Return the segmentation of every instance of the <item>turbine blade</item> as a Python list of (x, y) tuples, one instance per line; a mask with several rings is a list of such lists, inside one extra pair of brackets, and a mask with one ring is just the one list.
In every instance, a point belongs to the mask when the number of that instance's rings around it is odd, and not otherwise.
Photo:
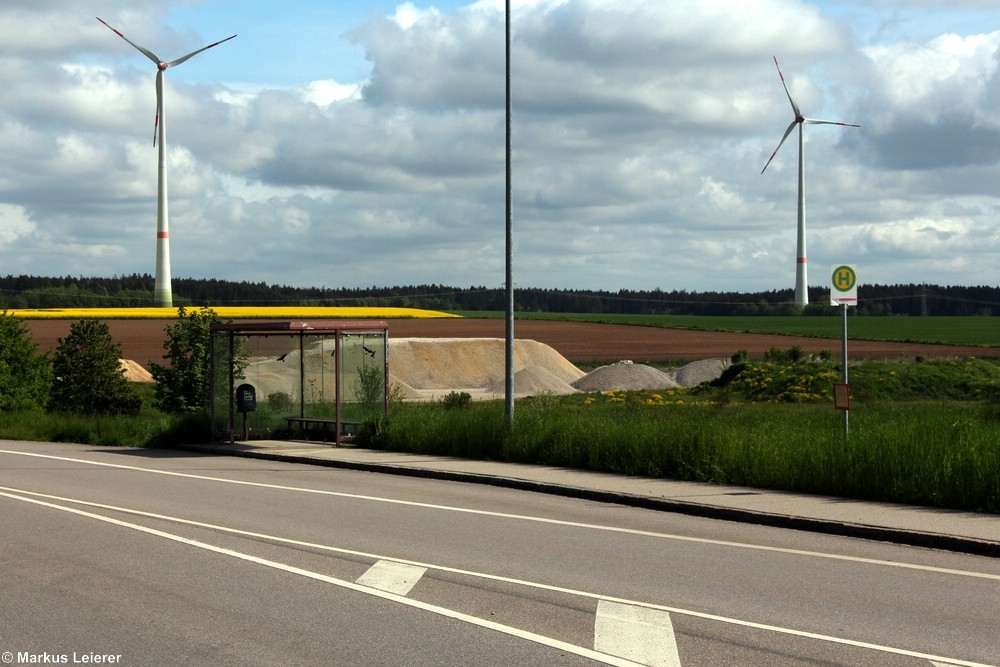
[(776, 56), (773, 56), (775, 64), (779, 74), (782, 84), (794, 113), (797, 118), (802, 115), (798, 106), (790, 94), (786, 84), (785, 79), (780, 69)]
[(171, 67), (176, 66), (186, 61), (196, 55), (204, 51), (219, 45), (236, 37), (238, 35), (233, 35), (229, 37), (201, 48), (188, 54), (167, 63), (166, 64), (167, 67)]
[(804, 117), (803, 122), (807, 124), (828, 124), (841, 126), (848, 127), (860, 127), (860, 125), (836, 121), (821, 120), (817, 119), (805, 118)]
[(153, 145), (155, 148), (157, 140), (157, 135), (159, 127), (160, 119), (162, 113), (163, 87), (163, 69), (158, 69), (156, 77), (156, 110), (154, 122)]
[(789, 135), (792, 131), (795, 126), (798, 122), (797, 120), (793, 120), (786, 130), (782, 138), (777, 147), (772, 154), (765, 165), (761, 172), (762, 175), (766, 169), (774, 158)]
[(121, 32), (111, 26), (99, 17), (95, 18), (111, 30), (116, 34), (135, 48), (156, 64), (158, 65), (162, 62), (157, 56), (147, 49), (131, 41)]

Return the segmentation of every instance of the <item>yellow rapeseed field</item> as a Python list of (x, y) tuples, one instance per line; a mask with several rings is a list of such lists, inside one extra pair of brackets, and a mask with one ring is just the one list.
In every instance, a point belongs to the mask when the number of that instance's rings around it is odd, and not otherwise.
[[(292, 320), (328, 320), (431, 318), (450, 318), (459, 316), (443, 312), (410, 308), (380, 307), (211, 307), (222, 320), (269, 319)], [(21, 319), (96, 319), (107, 320), (130, 319), (174, 319), (178, 317), (178, 308), (151, 308), (61, 308), (12, 310), (7, 312)], [(197, 305), (185, 308), (189, 314), (200, 309)]]

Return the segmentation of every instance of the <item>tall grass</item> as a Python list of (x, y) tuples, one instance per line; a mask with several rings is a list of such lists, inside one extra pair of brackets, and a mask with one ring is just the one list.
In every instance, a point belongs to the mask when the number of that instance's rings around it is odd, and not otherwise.
[(173, 416), (160, 413), (146, 413), (136, 417), (114, 416), (86, 416), (51, 413), (40, 411), (22, 411), (18, 412), (0, 412), (0, 439), (52, 442), (62, 442), (108, 446), (145, 447), (205, 441), (210, 431), (207, 418), (203, 415)]
[(8, 412), (0, 411), (0, 438), (14, 440), (62, 442), (108, 446), (146, 447), (206, 441), (211, 432), (208, 418), (205, 414), (175, 415), (167, 414), (152, 407), (153, 392), (152, 385), (136, 384), (136, 389), (142, 399), (142, 406), (138, 416), (86, 416), (34, 410)]
[(463, 409), (446, 409), (440, 405), (403, 405), (395, 408), (379, 441), (367, 443), (396, 450), (569, 467), (625, 474), (734, 485), (997, 513), (1000, 507), (1000, 410), (973, 403), (943, 405), (878, 403), (851, 411), (850, 436), (844, 437), (841, 415), (827, 405), (797, 404), (683, 405), (651, 406), (638, 395), (624, 402), (583, 405), (580, 398), (542, 397), (517, 403), (514, 432), (507, 434), (502, 403), (473, 404)]

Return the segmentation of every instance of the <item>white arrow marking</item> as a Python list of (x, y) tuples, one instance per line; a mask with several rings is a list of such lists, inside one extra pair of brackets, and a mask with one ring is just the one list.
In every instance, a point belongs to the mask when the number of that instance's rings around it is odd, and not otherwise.
[(358, 579), (356, 583), (387, 592), (402, 596), (406, 596), (413, 587), (426, 572), (426, 568), (410, 565), (403, 563), (383, 560), (377, 562)]
[(595, 624), (595, 650), (653, 667), (682, 667), (679, 656), (671, 620), (667, 612), (654, 609), (604, 600), (599, 600)]

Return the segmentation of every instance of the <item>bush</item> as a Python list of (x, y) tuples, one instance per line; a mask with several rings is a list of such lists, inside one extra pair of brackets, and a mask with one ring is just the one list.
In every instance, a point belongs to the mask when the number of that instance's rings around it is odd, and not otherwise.
[(782, 350), (776, 347), (772, 347), (764, 353), (764, 361), (770, 362), (781, 363), (785, 362), (796, 363), (804, 359), (805, 355), (801, 347), (797, 345), (786, 350)]
[(30, 333), (19, 318), (5, 311), (0, 316), (0, 410), (5, 411), (38, 408), (44, 407), (48, 401), (51, 384), (51, 368), (48, 356), (37, 352), (37, 347), (30, 339)]
[(52, 363), (52, 370), (55, 377), (49, 402), (49, 409), (56, 412), (85, 415), (138, 415), (142, 401), (126, 378), (120, 362), (121, 354), (120, 345), (112, 339), (107, 324), (97, 320), (82, 320), (71, 325), (69, 335), (64, 339), (60, 339)]
[(468, 392), (457, 392), (453, 391), (443, 397), (442, 403), (445, 408), (454, 409), (462, 409), (468, 407), (472, 397)]
[(386, 401), (385, 380), (384, 371), (381, 367), (371, 366), (363, 366), (358, 369), (358, 376), (355, 381), (354, 386), (355, 395), (363, 410), (366, 415), (384, 412), (384, 406)]
[(267, 396), (266, 401), (268, 406), (272, 411), (277, 412), (288, 411), (293, 405), (291, 397), (287, 392), (279, 391), (270, 394)]
[[(156, 406), (166, 412), (180, 414), (199, 411), (208, 407), (211, 395), (211, 325), (222, 322), (215, 311), (206, 306), (197, 311), (187, 312), (183, 306), (178, 309), (178, 323), (166, 327), (167, 339), (164, 343), (164, 359), (170, 361), (169, 367), (150, 361), (151, 373), (156, 383)], [(247, 354), (241, 345), (234, 353), (234, 378), (242, 378)]]

